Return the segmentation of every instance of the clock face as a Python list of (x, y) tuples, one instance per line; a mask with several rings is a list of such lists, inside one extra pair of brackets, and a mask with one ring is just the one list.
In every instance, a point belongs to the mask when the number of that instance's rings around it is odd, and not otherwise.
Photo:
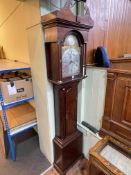
[(65, 40), (64, 45), (62, 49), (62, 76), (63, 78), (70, 77), (70, 76), (73, 77), (76, 75), (78, 75), (80, 72), (80, 61), (81, 49), (80, 49), (78, 41), (75, 35), (69, 35)]

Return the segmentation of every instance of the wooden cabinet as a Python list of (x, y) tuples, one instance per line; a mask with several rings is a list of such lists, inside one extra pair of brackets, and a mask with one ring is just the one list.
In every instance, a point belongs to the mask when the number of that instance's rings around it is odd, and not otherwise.
[(121, 141), (131, 146), (131, 73), (130, 71), (114, 70), (110, 70), (108, 73), (107, 89), (106, 94), (105, 108), (101, 133), (107, 134), (112, 136)]
[(110, 123), (110, 130), (114, 133), (119, 135), (124, 138), (129, 140), (130, 142), (131, 140), (131, 78), (127, 77), (125, 77), (122, 75), (118, 75), (118, 76), (115, 82), (114, 102), (113, 107), (112, 113), (112, 117)]
[(89, 174), (92, 175), (123, 175), (125, 174), (130, 175), (131, 173), (130, 165), (131, 161), (131, 105), (131, 70), (128, 68), (131, 67), (131, 59), (126, 60), (124, 59), (116, 59), (118, 60), (112, 62), (111, 67), (112, 68), (108, 70), (107, 85), (105, 103), (105, 107), (103, 119), (102, 123), (102, 127), (100, 131), (101, 136), (103, 136), (107, 135), (106, 138), (105, 138), (100, 141), (90, 150), (89, 169)]

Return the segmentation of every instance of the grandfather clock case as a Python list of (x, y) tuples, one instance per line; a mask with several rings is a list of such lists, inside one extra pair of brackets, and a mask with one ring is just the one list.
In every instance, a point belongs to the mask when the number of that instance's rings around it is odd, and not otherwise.
[(49, 81), (53, 83), (54, 93), (55, 120), (55, 137), (53, 141), (54, 143), (54, 166), (60, 174), (66, 174), (67, 170), (80, 158), (83, 156), (82, 151), (82, 133), (77, 130), (77, 90), (78, 84), (82, 79), (86, 77), (86, 68), (85, 70), (86, 63), (86, 59), (88, 35), (89, 29), (93, 27), (93, 22), (90, 16), (89, 11), (87, 7), (85, 7), (85, 16), (76, 16), (71, 12), (70, 7), (72, 0), (66, 2), (65, 6), (61, 10), (50, 13), (46, 15), (42, 16), (42, 24), (44, 29), (45, 41), (46, 55), (47, 69), (47, 73)]

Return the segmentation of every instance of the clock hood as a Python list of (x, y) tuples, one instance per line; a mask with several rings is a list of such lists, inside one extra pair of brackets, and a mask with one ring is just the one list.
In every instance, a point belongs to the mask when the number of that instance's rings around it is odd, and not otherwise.
[(74, 26), (78, 27), (79, 26), (80, 28), (89, 29), (93, 27), (94, 23), (90, 15), (89, 9), (87, 5), (85, 5), (85, 10), (86, 12), (84, 16), (78, 16), (74, 15), (70, 9), (70, 4), (71, 4), (73, 0), (68, 0), (64, 7), (64, 8), (60, 9), (62, 10), (57, 10), (53, 12), (48, 14), (41, 17), (41, 21), (44, 27), (49, 27), (47, 26), (52, 25), (56, 23), (57, 24), (64, 24), (68, 23), (69, 25), (69, 22), (72, 27)]

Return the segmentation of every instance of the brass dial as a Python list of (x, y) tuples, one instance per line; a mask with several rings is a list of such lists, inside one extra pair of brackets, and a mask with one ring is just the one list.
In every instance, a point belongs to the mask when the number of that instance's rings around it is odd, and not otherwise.
[(76, 36), (72, 35), (69, 35), (65, 40), (64, 45), (62, 49), (62, 78), (71, 77), (69, 76), (74, 77), (76, 74), (77, 76), (80, 72), (80, 62), (81, 50), (79, 46), (78, 40), (77, 40)]

